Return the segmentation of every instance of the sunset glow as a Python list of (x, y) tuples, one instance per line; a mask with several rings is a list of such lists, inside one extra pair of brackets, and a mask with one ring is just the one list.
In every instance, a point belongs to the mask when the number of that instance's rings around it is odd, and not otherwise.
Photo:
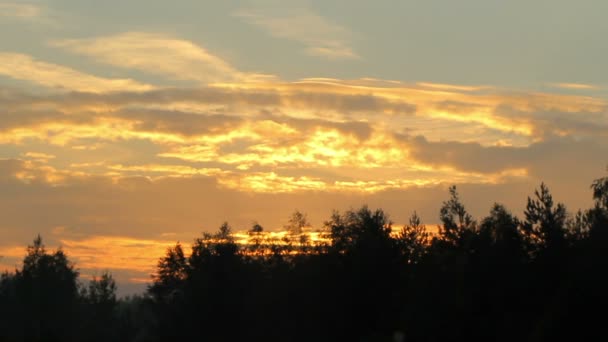
[[(438, 209), (450, 185), (457, 184), (475, 216), (485, 214), (489, 200), (502, 202), (519, 214), (526, 203), (521, 199), (544, 180), (572, 211), (590, 205), (589, 183), (605, 171), (608, 153), (608, 80), (604, 75), (606, 20), (598, 20), (592, 36), (587, 19), (569, 18), (575, 10), (562, 1), (554, 5), (552, 24), (540, 30), (533, 9), (524, 13), (517, 27), (500, 20), (498, 13), (521, 13), (489, 5), (481, 26), (454, 25), (453, 18), (435, 18), (435, 8), (427, 4), (373, 7), (372, 3), (344, 4), (342, 9), (320, 1), (289, 2), (243, 1), (227, 4), (187, 1), (178, 4), (154, 2), (145, 17), (138, 5), (112, 1), (84, 6), (75, 1), (0, 2), (0, 234), (0, 269), (13, 269), (24, 255), (24, 247), (39, 233), (51, 247), (61, 246), (88, 277), (103, 269), (116, 271), (121, 282), (143, 285), (166, 249), (180, 240), (186, 245), (205, 232), (215, 232), (224, 220), (234, 225), (238, 242), (246, 245), (246, 232), (254, 221), (262, 222), (269, 237), (281, 240), (287, 215), (296, 209), (308, 214), (314, 232), (333, 212), (365, 204), (384, 207), (395, 222), (405, 222), (414, 210), (429, 224), (438, 222)], [(477, 23), (470, 13), (461, 12), (457, 23)], [(571, 21), (579, 35), (568, 35), (561, 23)], [(324, 241), (318, 233), (310, 232), (310, 241)], [(446, 14), (454, 4), (444, 4)], [(596, 9), (586, 14), (606, 13)]]

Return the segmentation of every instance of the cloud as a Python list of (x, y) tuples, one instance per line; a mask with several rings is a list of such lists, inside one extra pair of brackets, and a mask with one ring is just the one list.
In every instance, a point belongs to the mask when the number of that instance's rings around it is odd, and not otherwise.
[(181, 80), (196, 81), (203, 84), (219, 82), (256, 80), (265, 76), (240, 72), (224, 60), (201, 47), (189, 41), (179, 39), (165, 34), (144, 32), (125, 32), (117, 35), (84, 39), (68, 39), (51, 41), (49, 45), (93, 58), (94, 60), (121, 68), (139, 70), (149, 73), (168, 77), (172, 79)]
[(466, 92), (477, 91), (492, 89), (492, 87), (488, 86), (469, 86), (450, 84), (437, 83), (423, 82), (419, 82), (415, 84), (424, 88), (451, 91), (462, 91)]
[(570, 136), (583, 137), (587, 136), (604, 137), (608, 137), (608, 109), (605, 105), (596, 108), (584, 106), (576, 108), (568, 108), (568, 106), (560, 108), (542, 108), (532, 109), (531, 111), (516, 109), (507, 104), (503, 104), (495, 108), (494, 113), (498, 116), (520, 121), (527, 121), (532, 129), (532, 134), (540, 139), (538, 140), (549, 138), (553, 136)]
[(263, 8), (244, 8), (234, 12), (235, 16), (243, 19), (247, 22), (264, 30), (272, 36), (298, 42), (306, 46), (305, 52), (310, 55), (330, 59), (356, 59), (360, 58), (353, 50), (349, 43), (352, 33), (347, 29), (334, 23), (306, 8), (290, 8), (267, 7)]
[[(83, 92), (41, 97), (7, 91), (0, 92), (0, 101), (14, 108), (54, 107), (63, 112), (89, 111), (93, 112), (118, 111), (126, 107), (137, 107), (146, 110), (168, 110), (201, 114), (213, 113), (226, 115), (252, 117), (264, 113), (300, 118), (340, 122), (349, 121), (382, 122), (393, 128), (424, 130), (424, 126), (449, 123), (452, 127), (441, 133), (462, 136), (464, 131), (475, 132), (471, 136), (488, 137), (488, 132), (496, 132), (492, 137), (504, 142), (520, 144), (542, 139), (546, 136), (570, 134), (570, 128), (578, 125), (577, 131), (593, 131), (593, 121), (602, 122), (606, 117), (607, 104), (603, 98), (563, 94), (540, 93), (503, 90), (480, 86), (464, 86), (428, 83), (407, 84), (399, 82), (367, 79), (355, 80), (321, 79), (306, 79), (294, 82), (283, 82), (276, 79), (259, 79), (255, 82), (238, 81), (224, 82), (197, 88), (176, 88), (154, 89), (150, 86), (130, 80), (103, 79), (49, 63), (34, 61), (31, 57), (18, 54), (2, 54), (6, 62), (0, 72), (15, 78), (27, 79), (47, 86), (59, 86)], [(547, 113), (561, 113), (552, 119)], [(100, 49), (105, 48), (85, 40)], [(165, 126), (180, 126), (176, 123)], [(148, 123), (137, 123), (141, 126)]]
[(601, 156), (608, 155), (608, 146), (604, 140), (584, 139), (576, 139), (572, 137), (553, 137), (544, 141), (537, 142), (525, 147), (503, 146), (483, 146), (478, 143), (470, 143), (455, 141), (445, 141), (431, 142), (422, 137), (401, 137), (409, 148), (411, 157), (420, 163), (428, 165), (433, 168), (449, 167), (466, 172), (474, 173), (489, 174), (511, 170), (526, 170), (526, 174), (533, 179), (543, 180), (559, 184), (563, 187), (571, 188), (573, 183), (577, 186), (587, 187), (591, 180), (598, 176), (598, 172), (604, 168), (608, 161)]
[(0, 17), (7, 21), (18, 22), (22, 24), (34, 25), (39, 26), (44, 29), (57, 29), (63, 27), (65, 23), (65, 16), (43, 5), (32, 2), (6, 2), (2, 1), (0, 4)]
[(130, 90), (133, 91), (142, 91), (151, 89), (154, 87), (129, 79), (111, 79), (99, 77), (77, 71), (67, 67), (36, 60), (30, 56), (24, 54), (12, 53), (0, 53), (0, 75), (4, 75), (15, 79), (29, 81), (47, 87), (60, 90), (90, 92), (95, 93)]
[(577, 90), (593, 90), (598, 89), (598, 87), (594, 85), (581, 83), (550, 83), (552, 84), (548, 84), (553, 87), (566, 89)]
[[(502, 92), (492, 89), (475, 90), (468, 88), (461, 91), (444, 85), (440, 88), (361, 80), (345, 81), (326, 79), (212, 86), (197, 88), (170, 88), (136, 92), (128, 91), (105, 93), (75, 93), (36, 95), (6, 90), (0, 92), (0, 101), (6, 109), (0, 119), (0, 144), (15, 145), (37, 142), (69, 148), (71, 155), (90, 146), (108, 145), (129, 150), (146, 142), (147, 164), (172, 163), (203, 163), (202, 168), (234, 169), (267, 172), (276, 167), (284, 169), (322, 167), (328, 170), (339, 169), (338, 175), (346, 168), (387, 170), (401, 165), (427, 163), (416, 151), (428, 143), (462, 143), (462, 148), (510, 146), (520, 148), (555, 137), (571, 137), (600, 140), (606, 138), (608, 119), (605, 102), (601, 98), (537, 93), (530, 94)], [(493, 167), (460, 170), (491, 173), (502, 172), (512, 167), (497, 160)], [(129, 165), (129, 160), (117, 160), (108, 154), (110, 164)], [(409, 136), (424, 135), (424, 140), (394, 138), (404, 133)], [(443, 156), (443, 161), (450, 161), (450, 156)], [(128, 154), (138, 155), (135, 149)], [(74, 164), (84, 163), (75, 159)], [(288, 175), (294, 177), (309, 175)]]
[(38, 152), (27, 152), (22, 155), (26, 158), (32, 159), (42, 163), (46, 163), (51, 159), (53, 159), (57, 157), (54, 155)]
[[(34, 94), (5, 89), (0, 91), (0, 103), (5, 108), (0, 120), (0, 144), (6, 147), (10, 157), (28, 159), (15, 179), (28, 184), (43, 183), (53, 188), (99, 176), (109, 182), (122, 182), (126, 177), (154, 183), (165, 178), (209, 178), (219, 189), (255, 193), (343, 192), (352, 193), (369, 193), (454, 183), (498, 184), (540, 176), (532, 150), (545, 141), (555, 145), (561, 137), (597, 143), (606, 142), (608, 119), (605, 99), (563, 94), (519, 92), (483, 87), (436, 84), (415, 84), (367, 79), (351, 80), (318, 78), (295, 81), (231, 82), (192, 88), (158, 88), (145, 91), (81, 92)], [(44, 153), (56, 158), (40, 158)], [(582, 165), (597, 166), (585, 160)]]

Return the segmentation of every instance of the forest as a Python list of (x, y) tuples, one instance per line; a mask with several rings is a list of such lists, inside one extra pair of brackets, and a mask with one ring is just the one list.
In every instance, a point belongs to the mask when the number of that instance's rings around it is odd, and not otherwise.
[(117, 299), (115, 281), (108, 272), (87, 282), (80, 280), (77, 267), (62, 250), (48, 251), (38, 236), (28, 248), (21, 268), (3, 274), (0, 281), (0, 341), (172, 341), (182, 339), (201, 341), (517, 341), (596, 340), (604, 336), (608, 286), (606, 274), (608, 263), (608, 177), (595, 180), (590, 186), (595, 205), (591, 208), (569, 214), (563, 204), (555, 201), (546, 185), (542, 184), (528, 197), (523, 217), (518, 218), (501, 204), (493, 204), (486, 217), (475, 219), (467, 211), (455, 186), (450, 187), (439, 213), (440, 226), (427, 228), (415, 212), (404, 227), (394, 226), (386, 212), (366, 207), (331, 214), (321, 231), (323, 238), (312, 241), (301, 231), (307, 218), (298, 212), (290, 220), (289, 233), (281, 240), (267, 240), (263, 226), (255, 223), (249, 231), (250, 243), (239, 243), (227, 222), (214, 234), (205, 234), (195, 239), (189, 253), (178, 243), (161, 256), (146, 293)]

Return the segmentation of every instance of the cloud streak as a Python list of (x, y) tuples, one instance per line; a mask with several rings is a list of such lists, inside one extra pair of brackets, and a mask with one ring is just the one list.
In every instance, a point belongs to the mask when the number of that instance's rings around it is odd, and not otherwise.
[(39, 61), (28, 55), (16, 53), (0, 53), (0, 75), (4, 75), (14, 79), (27, 81), (57, 90), (68, 91), (77, 91), (97, 93), (103, 92), (122, 91), (143, 91), (153, 89), (151, 85), (144, 84), (130, 79), (111, 79), (95, 76), (85, 73), (63, 66), (42, 61)]
[(348, 29), (330, 21), (306, 8), (267, 8), (243, 8), (235, 12), (234, 16), (241, 18), (247, 22), (262, 29), (273, 37), (295, 41), (304, 45), (306, 53), (312, 56), (338, 60), (349, 59), (357, 59), (361, 57), (353, 50), (349, 41), (352, 35)]
[(558, 88), (568, 89), (579, 90), (594, 90), (600, 88), (594, 85), (581, 83), (552, 83), (549, 85)]

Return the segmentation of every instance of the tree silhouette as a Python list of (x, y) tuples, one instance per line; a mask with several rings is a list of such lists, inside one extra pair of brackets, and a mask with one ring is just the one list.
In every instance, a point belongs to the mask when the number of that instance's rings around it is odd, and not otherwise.
[(488, 239), (490, 244), (497, 254), (514, 261), (522, 260), (523, 256), (523, 241), (519, 229), (520, 224), (519, 220), (515, 217), (502, 205), (497, 203), (491, 208), (490, 215), (482, 220), (480, 228), (480, 235), (484, 238)]
[(283, 227), (290, 233), (296, 235), (302, 234), (304, 228), (310, 226), (306, 214), (299, 211), (300, 210), (295, 210), (290, 217), (287, 224)]
[(608, 177), (602, 177), (604, 178), (599, 178), (593, 181), (591, 187), (593, 191), (593, 198), (598, 206), (608, 210)]
[(397, 240), (400, 246), (401, 251), (404, 253), (404, 258), (408, 264), (415, 264), (421, 261), (422, 258), (426, 251), (427, 247), (430, 242), (430, 235), (422, 221), (415, 211), (409, 219), (409, 223), (404, 226), (397, 236)]
[(566, 243), (565, 237), (567, 232), (565, 228), (567, 217), (566, 207), (561, 203), (554, 205), (553, 199), (547, 186), (542, 182), (539, 189), (535, 190), (535, 198), (528, 197), (526, 209), (524, 210), (525, 220), (522, 225), (522, 229), (530, 244), (532, 253), (536, 255), (540, 253), (547, 252), (556, 254), (562, 252)]
[(103, 341), (114, 340), (118, 338), (117, 332), (118, 324), (115, 318), (115, 311), (117, 304), (116, 289), (117, 289), (115, 281), (110, 273), (104, 272), (100, 277), (94, 276), (87, 287), (83, 288), (81, 295), (81, 299), (84, 305), (82, 309), (81, 324), (80, 322), (81, 330), (80, 337), (90, 341)]
[(454, 186), (450, 187), (450, 198), (441, 205), (439, 235), (433, 238), (415, 211), (407, 224), (394, 235), (390, 217), (381, 209), (372, 210), (365, 206), (343, 212), (334, 211), (322, 229), (329, 242), (305, 241), (301, 230), (309, 225), (303, 213), (292, 215), (285, 238), (269, 238), (260, 224), (254, 223), (248, 232), (249, 244), (236, 239), (231, 226), (225, 221), (214, 234), (206, 233), (194, 240), (191, 253), (187, 256), (179, 242), (160, 258), (150, 286), (143, 296), (116, 298), (116, 282), (108, 272), (81, 284), (78, 272), (62, 250), (47, 251), (39, 235), (28, 248), (20, 269), (0, 275), (0, 341), (151, 341), (188, 340), (233, 341), (241, 340), (288, 341), (388, 341), (398, 338), (408, 341), (507, 341), (596, 340), (604, 335), (604, 315), (595, 313), (608, 305), (605, 276), (608, 259), (608, 180), (601, 178), (592, 183), (594, 207), (569, 215), (563, 205), (555, 203), (545, 183), (527, 201), (522, 221), (501, 204), (494, 204), (478, 225), (466, 210)]
[(34, 241), (33, 245), (28, 246), (26, 255), (23, 261), (23, 268), (15, 273), (16, 289), (16, 296), (21, 308), (19, 314), (29, 318), (23, 321), (24, 336), (26, 340), (68, 341), (73, 339), (71, 327), (74, 325), (77, 301), (78, 297), (77, 284), (78, 273), (60, 248), (52, 254), (47, 253), (41, 237), (39, 235)]
[(264, 231), (264, 229), (259, 223), (255, 222), (254, 222), (251, 228), (247, 233), (248, 234), (250, 238), (250, 242), (249, 249), (252, 253), (257, 254), (261, 252), (262, 253), (264, 252), (261, 247), (263, 238), (262, 235)]
[(342, 321), (336, 323), (338, 328), (344, 329), (347, 338), (354, 338), (358, 336), (365, 336), (371, 338), (375, 333), (386, 332), (387, 327), (395, 324), (397, 308), (390, 304), (392, 298), (394, 304), (399, 302), (399, 291), (393, 291), (391, 285), (398, 284), (401, 278), (398, 270), (400, 259), (400, 254), (395, 240), (391, 237), (392, 223), (384, 212), (380, 209), (372, 211), (366, 205), (357, 210), (350, 210), (342, 214), (334, 212), (331, 219), (324, 224), (330, 233), (332, 243), (329, 250), (334, 256), (337, 268), (333, 271), (334, 275), (334, 301), (342, 310)]
[(476, 228), (476, 223), (470, 214), (466, 210), (460, 199), (455, 185), (449, 188), (450, 197), (448, 201), (444, 201), (440, 210), (440, 219), (443, 224), (439, 231), (441, 238), (445, 241), (454, 245), (460, 245), (464, 244), (466, 239)]
[(174, 299), (182, 289), (184, 280), (185, 280), (187, 274), (188, 266), (181, 244), (178, 242), (174, 247), (168, 248), (164, 257), (159, 260), (156, 273), (153, 277), (154, 284), (150, 288), (150, 292), (159, 300), (170, 301)]

